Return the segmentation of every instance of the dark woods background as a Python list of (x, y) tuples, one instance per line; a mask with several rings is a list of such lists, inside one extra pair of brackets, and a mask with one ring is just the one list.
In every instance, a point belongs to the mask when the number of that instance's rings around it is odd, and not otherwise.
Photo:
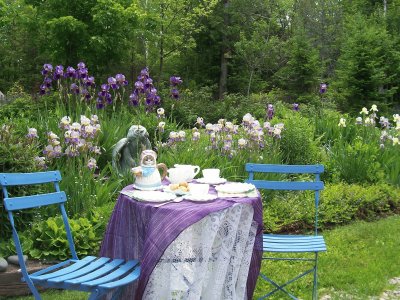
[[(133, 0), (0, 0), (0, 90), (9, 97), (16, 93), (26, 93), (36, 95), (42, 79), (40, 71), (44, 63), (76, 67), (78, 62), (84, 61), (99, 85), (117, 73), (124, 73), (131, 83), (144, 66), (148, 66), (159, 88), (162, 83), (167, 83), (170, 75), (177, 75), (183, 78), (185, 88), (194, 93), (206, 89), (215, 101), (233, 93), (245, 96), (256, 93), (265, 95), (268, 101), (279, 101), (317, 104), (322, 100), (331, 102), (344, 111), (358, 110), (373, 103), (388, 111), (398, 108), (400, 101), (400, 0), (253, 0)], [(319, 88), (321, 82), (328, 83), (327, 93), (320, 95)]]

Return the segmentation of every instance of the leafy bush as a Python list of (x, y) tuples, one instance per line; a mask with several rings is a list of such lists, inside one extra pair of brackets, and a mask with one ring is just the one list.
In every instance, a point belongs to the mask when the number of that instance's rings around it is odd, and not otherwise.
[[(368, 186), (364, 186), (353, 184), (340, 183), (338, 184), (326, 184), (325, 188), (322, 192), (320, 197), (319, 216), (319, 227), (323, 229), (339, 225), (343, 225), (355, 220), (365, 220), (370, 221), (380, 217), (400, 212), (400, 189), (396, 189), (392, 186), (387, 184), (379, 184)], [(307, 192), (269, 192), (263, 192), (264, 206), (264, 227), (267, 232), (285, 232), (308, 231), (313, 228), (315, 214), (313, 193)]]
[(321, 154), (318, 145), (318, 140), (314, 140), (314, 128), (308, 119), (296, 114), (291, 114), (285, 121), (285, 129), (282, 136), (280, 147), (284, 161), (288, 164), (311, 164), (320, 162), (321, 158)]
[(352, 184), (338, 183), (340, 184), (327, 184), (321, 195), (320, 216), (320, 223), (322, 227), (328, 227), (334, 225), (340, 225), (345, 224), (355, 219), (366, 220), (373, 220), (379, 216), (383, 216), (394, 213), (398, 213), (400, 209), (400, 191), (387, 184), (379, 184), (367, 186)]
[[(34, 224), (32, 229), (31, 238), (33, 241), (32, 249), (28, 250), (29, 256), (36, 259), (64, 260), (70, 257), (70, 253), (64, 224), (62, 219), (59, 215), (58, 217), (52, 217), (42, 222)], [(86, 218), (73, 219), (69, 219), (69, 221), (78, 257), (92, 254), (96, 255), (99, 249), (99, 243), (103, 237), (97, 231), (102, 225), (98, 216), (94, 216), (90, 220)]]

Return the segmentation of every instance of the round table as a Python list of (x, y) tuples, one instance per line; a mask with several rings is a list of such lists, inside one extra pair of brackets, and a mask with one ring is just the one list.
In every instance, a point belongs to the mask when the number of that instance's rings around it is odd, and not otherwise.
[[(262, 203), (260, 194), (256, 192), (246, 197), (219, 197), (215, 200), (207, 202), (194, 202), (185, 200), (178, 203), (170, 203), (159, 206), (158, 203), (138, 201), (120, 193), (105, 234), (100, 251), (100, 256), (128, 259), (139, 259), (141, 263), (141, 274), (138, 281), (131, 285), (125, 290), (123, 299), (216, 299), (252, 299), (253, 294), (260, 268), (262, 255)], [(134, 190), (133, 185), (124, 188), (121, 192)], [(209, 193), (216, 194), (215, 188), (211, 185)]]

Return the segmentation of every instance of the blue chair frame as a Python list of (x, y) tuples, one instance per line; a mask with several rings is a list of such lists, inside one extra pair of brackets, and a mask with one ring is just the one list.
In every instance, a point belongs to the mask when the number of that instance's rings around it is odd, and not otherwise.
[[(326, 250), (326, 245), (323, 236), (318, 235), (318, 211), (320, 191), (324, 189), (324, 184), (320, 179), (320, 175), (324, 170), (323, 165), (286, 165), (256, 164), (249, 163), (244, 167), (249, 174), (249, 178), (246, 182), (254, 184), (258, 189), (279, 190), (302, 191), (309, 190), (314, 191), (315, 197), (315, 214), (314, 235), (293, 235), (263, 234), (263, 252), (288, 253), (314, 253), (314, 258), (300, 257), (289, 258), (277, 257), (263, 257), (263, 259), (275, 261), (283, 260), (294, 261), (305, 261), (314, 262), (313, 267), (305, 271), (301, 274), (282, 284), (278, 284), (273, 280), (265, 275), (260, 273), (261, 277), (276, 288), (258, 299), (264, 299), (275, 294), (278, 290), (283, 292), (293, 299), (298, 299), (285, 288), (286, 286), (308, 274), (313, 273), (313, 284), (312, 299), (318, 299), (317, 288), (317, 283), (318, 253)], [(314, 174), (314, 181), (285, 181), (257, 180), (253, 177), (255, 173), (303, 174)]]
[[(112, 259), (105, 257), (98, 258), (93, 256), (87, 256), (81, 259), (78, 259), (73, 241), (73, 239), (64, 204), (67, 200), (65, 192), (60, 191), (59, 183), (61, 176), (59, 171), (47, 171), (49, 172), (25, 173), (0, 173), (0, 183), (4, 196), (4, 206), (7, 212), (12, 228), (12, 233), (15, 244), (23, 279), (28, 285), (32, 293), (36, 300), (40, 300), (41, 298), (35, 284), (43, 287), (90, 292), (89, 300), (99, 299), (107, 293), (112, 293), (112, 299), (118, 298), (121, 294), (124, 287), (138, 279), (140, 272), (139, 260), (134, 260), (126, 261), (122, 259)], [(72, 258), (29, 275), (23, 257), (23, 253), (17, 231), (14, 224), (13, 212), (20, 210), (50, 205), (58, 204), (62, 215)], [(9, 197), (7, 187), (14, 186), (34, 185), (52, 183), (54, 184), (55, 192), (43, 194), (38, 194), (20, 197)]]

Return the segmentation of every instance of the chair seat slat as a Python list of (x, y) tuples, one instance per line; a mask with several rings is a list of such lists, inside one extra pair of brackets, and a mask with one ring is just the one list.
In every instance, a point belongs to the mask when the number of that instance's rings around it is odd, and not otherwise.
[(252, 180), (246, 180), (247, 183), (250, 183), (256, 186), (256, 188), (260, 189), (279, 190), (291, 190), (295, 191), (306, 190), (312, 190), (316, 191), (323, 190), (324, 186), (323, 182), (321, 181), (306, 182), (284, 181), (274, 181)]
[(67, 274), (55, 277), (48, 280), (51, 283), (59, 283), (69, 279), (78, 278), (87, 274), (105, 265), (110, 259), (111, 258), (102, 257), (98, 259), (85, 266)]
[(99, 288), (113, 289), (114, 288), (122, 286), (134, 281), (135, 280), (140, 276), (140, 272), (141, 270), (140, 266), (137, 266), (134, 270), (125, 277), (119, 280), (111, 282), (105, 284), (99, 285)]
[(278, 237), (271, 235), (264, 235), (263, 238), (263, 240), (267, 240), (273, 242), (279, 242), (286, 243), (297, 242), (301, 243), (302, 242), (318, 241), (322, 241), (325, 239), (321, 236), (317, 236), (299, 237), (292, 236), (284, 237)]
[(78, 284), (96, 279), (112, 271), (123, 263), (126, 262), (122, 259), (115, 259), (110, 262), (107, 263), (102, 267), (84, 276), (77, 278), (66, 280), (65, 282), (69, 284)]
[(268, 248), (264, 248), (263, 251), (266, 252), (270, 252), (289, 253), (294, 253), (319, 252), (324, 252), (326, 251), (326, 247), (314, 247), (316, 248), (312, 248), (292, 249), (286, 249)]
[(301, 174), (302, 173), (309, 173), (318, 174), (323, 173), (324, 169), (324, 165), (290, 165), (258, 164), (254, 164), (248, 163), (245, 168), (247, 172), (251, 172), (274, 173), (284, 173), (288, 174), (295, 173)]
[(60, 192), (56, 192), (52, 193), (42, 194), (27, 196), (8, 198), (4, 198), (4, 204), (7, 211), (12, 211), (31, 208), (49, 205), (54, 204), (58, 204), (66, 202), (66, 195), (64, 191)]
[(92, 256), (88, 256), (78, 261), (74, 261), (70, 260), (74, 263), (73, 264), (67, 267), (62, 269), (55, 272), (50, 273), (42, 275), (36, 276), (31, 275), (32, 280), (36, 280), (40, 281), (41, 280), (45, 280), (59, 276), (72, 272), (83, 267), (87, 265), (92, 261), (96, 259), (96, 257)]
[(107, 283), (114, 280), (119, 278), (131, 270), (140, 263), (136, 260), (132, 260), (127, 262), (116, 270), (106, 276), (88, 282), (82, 283), (83, 286), (90, 287), (96, 286)]
[(45, 172), (25, 173), (0, 173), (0, 185), (4, 186), (27, 185), (40, 184), (53, 182), (57, 182), (61, 180), (61, 175), (59, 171), (49, 171)]

